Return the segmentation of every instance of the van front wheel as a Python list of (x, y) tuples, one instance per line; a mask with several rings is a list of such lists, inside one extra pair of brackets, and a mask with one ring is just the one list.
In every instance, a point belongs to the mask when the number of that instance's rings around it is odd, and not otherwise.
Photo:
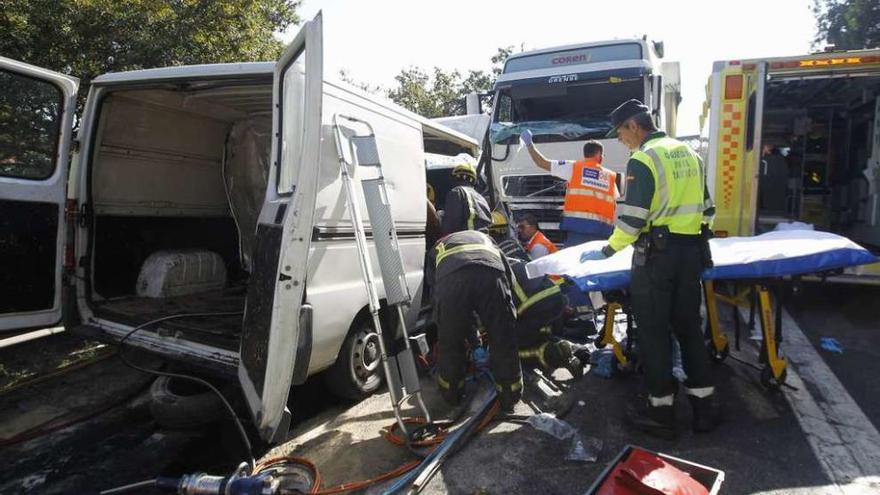
[(345, 339), (336, 361), (327, 372), (325, 376), (326, 382), (332, 393), (341, 397), (358, 400), (364, 399), (373, 393), (381, 386), (383, 379), (379, 341), (379, 336), (373, 329), (369, 319), (363, 318), (358, 321)]

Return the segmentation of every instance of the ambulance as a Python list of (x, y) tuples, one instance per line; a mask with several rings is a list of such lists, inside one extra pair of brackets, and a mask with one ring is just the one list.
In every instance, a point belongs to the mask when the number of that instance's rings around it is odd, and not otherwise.
[[(751, 236), (775, 229), (781, 224), (804, 223), (816, 229), (846, 236), (875, 252), (880, 251), (880, 49), (816, 53), (810, 55), (715, 62), (706, 90), (707, 96), (700, 121), (702, 135), (708, 135), (707, 148), (703, 152), (707, 167), (707, 176), (717, 207), (714, 229), (717, 236)], [(828, 279), (843, 282), (880, 283), (880, 263), (829, 275)]]

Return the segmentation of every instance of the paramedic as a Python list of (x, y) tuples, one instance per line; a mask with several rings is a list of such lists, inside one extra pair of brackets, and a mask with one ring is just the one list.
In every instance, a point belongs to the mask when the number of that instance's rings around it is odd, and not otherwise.
[(530, 214), (524, 214), (517, 224), (517, 230), (519, 238), (525, 244), (525, 248), (532, 260), (537, 259), (557, 251), (558, 249), (553, 242), (548, 239), (538, 228), (538, 222), (534, 215)]
[(611, 113), (612, 129), (609, 133), (633, 151), (627, 166), (625, 197), (619, 208), (614, 230), (603, 249), (584, 252), (580, 261), (603, 259), (633, 243), (634, 249), (630, 289), (649, 395), (647, 402), (629, 410), (627, 415), (630, 425), (649, 433), (669, 438), (675, 435), (673, 404), (677, 386), (672, 374), (672, 331), (680, 343), (686, 380), (684, 385), (693, 409), (693, 430), (699, 432), (711, 431), (716, 425), (713, 379), (701, 329), (701, 271), (712, 263), (708, 245), (708, 225), (714, 214), (714, 206), (709, 196), (702, 161), (687, 145), (657, 130), (647, 107), (637, 100), (628, 100)]
[(521, 134), (521, 140), (525, 144), (532, 159), (537, 166), (549, 172), (554, 176), (567, 180), (567, 187), (563, 208), (563, 216), (560, 228), (568, 233), (564, 244), (571, 246), (594, 240), (605, 240), (611, 234), (615, 217), (615, 203), (618, 196), (616, 181), (616, 173), (602, 166), (603, 148), (599, 141), (590, 140), (585, 143), (583, 149), (584, 158), (578, 161), (562, 160), (549, 160), (542, 155), (533, 143), (531, 130), (526, 129)]

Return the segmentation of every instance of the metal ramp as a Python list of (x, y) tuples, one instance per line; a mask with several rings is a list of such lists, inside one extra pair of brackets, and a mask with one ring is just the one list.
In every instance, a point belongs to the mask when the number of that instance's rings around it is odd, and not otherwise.
[[(415, 399), (425, 418), (430, 423), (431, 418), (422, 398), (418, 374), (405, 321), (404, 307), (410, 305), (412, 300), (405, 278), (405, 273), (373, 128), (367, 121), (336, 113), (333, 119), (336, 145), (349, 213), (352, 220), (363, 278), (368, 296), (373, 327), (379, 338), (381, 360), (387, 381), (395, 417), (402, 432), (408, 433), (401, 414), (401, 406), (411, 398)], [(393, 356), (388, 353), (379, 315), (380, 305), (357, 194), (353, 182), (360, 182), (384, 287), (386, 304), (396, 312), (403, 348)], [(368, 134), (360, 135), (346, 125), (344, 133), (340, 120), (368, 129)], [(360, 179), (352, 175), (355, 170), (365, 170), (372, 169), (371, 177)], [(355, 175), (363, 176), (364, 172)]]

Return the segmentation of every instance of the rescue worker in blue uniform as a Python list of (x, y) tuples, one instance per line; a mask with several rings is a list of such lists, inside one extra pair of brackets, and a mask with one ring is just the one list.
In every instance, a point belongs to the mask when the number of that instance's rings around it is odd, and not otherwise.
[(680, 343), (684, 369), (687, 376), (684, 387), (693, 408), (693, 430), (699, 432), (711, 431), (717, 424), (717, 414), (714, 402), (714, 385), (710, 363), (701, 329), (701, 272), (712, 263), (708, 246), (709, 224), (714, 214), (714, 207), (708, 192), (703, 164), (698, 156), (689, 146), (658, 131), (647, 107), (637, 100), (628, 100), (611, 113), (612, 130), (608, 137), (614, 136), (633, 151), (627, 166), (624, 200), (618, 207), (614, 231), (603, 249), (585, 252), (580, 259), (584, 262), (606, 258), (630, 245), (634, 245), (630, 291), (649, 396), (647, 401), (628, 411), (627, 417), (631, 425), (643, 431), (667, 438), (676, 436), (673, 402), (678, 385), (672, 374), (672, 332)]

